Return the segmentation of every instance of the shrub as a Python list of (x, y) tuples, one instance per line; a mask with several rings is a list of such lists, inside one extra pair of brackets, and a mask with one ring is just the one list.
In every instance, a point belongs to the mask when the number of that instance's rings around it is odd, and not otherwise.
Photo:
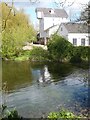
[(54, 34), (51, 38), (48, 44), (48, 50), (51, 55), (52, 59), (58, 61), (62, 61), (66, 58), (69, 58), (70, 57), (70, 53), (69, 52), (72, 46), (72, 44), (64, 38), (59, 36), (56, 34)]
[(11, 110), (10, 110), (6, 107), (8, 106), (2, 105), (2, 113), (3, 115), (1, 120), (15, 120), (13, 119), (17, 120), (21, 120), (21, 118), (18, 113), (18, 112), (15, 108)]
[(48, 58), (49, 56), (48, 51), (47, 51), (40, 47), (35, 47), (30, 51), (29, 56), (30, 60), (33, 61), (48, 61), (49, 59)]
[(81, 56), (81, 52), (79, 48), (80, 47), (77, 47), (73, 46), (73, 49), (72, 49), (70, 62), (81, 62), (82, 61)]
[(60, 119), (60, 118), (65, 120), (69, 119), (74, 120), (72, 119), (79, 120), (82, 118), (79, 116), (74, 115), (72, 112), (71, 112), (67, 110), (62, 110), (59, 112), (53, 112), (49, 113), (48, 118), (50, 119), (54, 119), (55, 120)]
[(71, 57), (70, 62), (82, 62), (82, 60), (88, 60), (89, 55), (89, 51), (90, 47), (80, 46), (76, 46), (78, 47), (73, 46), (71, 53)]

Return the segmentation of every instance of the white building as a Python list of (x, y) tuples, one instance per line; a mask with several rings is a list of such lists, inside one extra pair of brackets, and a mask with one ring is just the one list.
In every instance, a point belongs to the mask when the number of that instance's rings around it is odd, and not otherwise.
[(61, 25), (59, 27), (57, 34), (64, 37), (65, 38), (74, 45), (77, 46), (89, 46), (90, 44), (90, 33), (88, 31), (88, 26), (84, 23), (61, 23)]
[(47, 37), (48, 38), (49, 38), (51, 34), (52, 34), (57, 31), (57, 30), (59, 26), (62, 22), (68, 22), (68, 16), (65, 10), (63, 9), (59, 9), (45, 8), (37, 8), (36, 11), (37, 18), (39, 21), (39, 26), (40, 38), (44, 38), (45, 41)]

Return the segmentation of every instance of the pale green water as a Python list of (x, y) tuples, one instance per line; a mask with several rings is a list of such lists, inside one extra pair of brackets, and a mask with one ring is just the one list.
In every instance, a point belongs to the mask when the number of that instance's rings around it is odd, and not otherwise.
[(80, 113), (81, 109), (85, 109), (88, 105), (88, 86), (87, 79), (86, 79), (88, 75), (88, 67), (82, 68), (84, 67), (78, 67), (68, 64), (64, 64), (56, 63), (58, 64), (53, 63), (45, 64), (46, 63), (40, 64), (40, 63), (20, 62), (3, 62), (3, 83), (7, 81), (7, 87), (8, 92), (6, 96), (4, 98), (8, 107), (11, 108), (17, 107), (16, 108), (21, 116), (29, 118), (38, 118), (42, 116), (44, 114), (46, 117), (48, 113), (52, 111), (58, 111), (63, 107), (71, 110), (75, 112), (79, 111)]

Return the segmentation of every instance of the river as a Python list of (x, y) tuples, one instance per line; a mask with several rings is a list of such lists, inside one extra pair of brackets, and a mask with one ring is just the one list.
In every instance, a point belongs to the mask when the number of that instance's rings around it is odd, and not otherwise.
[(3, 61), (2, 64), (2, 76), (3, 84), (7, 83), (6, 93), (3, 93), (3, 101), (8, 107), (10, 109), (16, 108), (16, 109), (22, 117), (29, 118), (39, 118), (43, 116), (47, 116), (49, 112), (56, 111), (58, 111), (63, 108), (71, 111), (76, 113), (80, 113), (82, 110), (87, 109), (88, 105), (88, 90), (89, 92), (88, 79), (89, 70), (88, 66), (80, 65), (81, 64), (77, 65), (68, 64), (64, 63), (65, 64), (57, 63), (32, 63), (28, 61), (24, 62), (7, 61)]

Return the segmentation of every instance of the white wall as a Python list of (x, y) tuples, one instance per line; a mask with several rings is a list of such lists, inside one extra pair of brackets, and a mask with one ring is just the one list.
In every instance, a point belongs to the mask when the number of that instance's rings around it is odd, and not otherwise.
[(46, 32), (44, 30), (44, 19), (39, 19), (39, 28), (40, 36), (41, 38), (46, 37)]
[(51, 17), (44, 17), (44, 30), (48, 29), (49, 27), (53, 26), (53, 18)]
[[(68, 32), (64, 25), (62, 23), (59, 27), (57, 34), (67, 39), (68, 39)], [(62, 30), (61, 31), (61, 29), (62, 29)]]
[[(54, 33), (55, 31), (56, 33), (56, 31), (59, 27), (60, 24), (62, 24), (60, 23), (64, 21), (65, 22), (69, 21), (65, 18), (60, 18), (56, 17), (56, 18), (49, 17), (45, 17), (41, 19), (39, 19), (39, 25), (40, 37), (50, 37), (50, 35)], [(50, 28), (46, 33), (46, 31), (44, 30), (48, 29), (49, 28)], [(49, 27), (51, 27), (54, 25), (55, 27), (51, 28)], [(58, 25), (58, 27), (55, 26), (56, 25)], [(49, 32), (49, 30), (50, 30), (50, 31)]]
[(77, 46), (80, 46), (81, 44), (81, 39), (84, 38), (85, 38), (85, 46), (88, 46), (89, 44), (88, 33), (84, 34), (86, 33), (69, 33), (68, 36), (68, 41), (72, 43), (73, 45), (73, 38), (76, 38), (77, 40)]
[(44, 17), (44, 30), (45, 30), (54, 25), (57, 25), (62, 23), (63, 22), (68, 22), (67, 18), (63, 18), (55, 17)]
[[(87, 34), (89, 33), (68, 33), (68, 32), (64, 25), (62, 24), (61, 24), (58, 30), (58, 35), (59, 35), (65, 38), (70, 42), (73, 44), (73, 38), (76, 38), (77, 40), (77, 46), (80, 46), (81, 44), (81, 39), (83, 39), (84, 37), (85, 41), (85, 46), (88, 46), (89, 45), (89, 41), (88, 36), (90, 36), (90, 35)], [(62, 29), (62, 30), (61, 31), (61, 29)]]
[(59, 27), (59, 25), (57, 25), (49, 29), (49, 35), (48, 33), (49, 37), (57, 31)]

